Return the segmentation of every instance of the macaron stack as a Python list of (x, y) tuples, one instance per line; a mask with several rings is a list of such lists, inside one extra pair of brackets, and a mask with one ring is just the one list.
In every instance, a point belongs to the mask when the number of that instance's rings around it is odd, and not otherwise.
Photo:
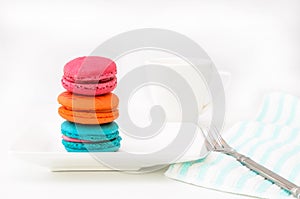
[(107, 58), (96, 56), (90, 56), (86, 57), (79, 57), (67, 63), (64, 67), (64, 74), (62, 80), (62, 85), (68, 91), (61, 93), (58, 97), (58, 101), (61, 105), (58, 110), (59, 115), (67, 121), (63, 122), (61, 126), (62, 138), (62, 143), (68, 152), (110, 152), (117, 151), (120, 147), (121, 138), (118, 131), (118, 125), (113, 121), (119, 117), (118, 109), (119, 99), (115, 94), (111, 93), (117, 85), (116, 72), (116, 66), (115, 62)]

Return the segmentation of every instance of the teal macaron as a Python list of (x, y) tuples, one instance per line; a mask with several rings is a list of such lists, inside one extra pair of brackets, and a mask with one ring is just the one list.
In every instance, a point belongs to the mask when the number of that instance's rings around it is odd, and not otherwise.
[(120, 144), (121, 138), (119, 135), (118, 127), (117, 123), (113, 122), (99, 125), (84, 125), (70, 122), (66, 121), (61, 124), (62, 139), (62, 143), (68, 152), (111, 152), (116, 151), (120, 148)]
[(118, 131), (119, 127), (118, 127), (117, 123), (113, 122), (105, 124), (99, 125), (85, 125), (74, 123), (67, 121), (66, 121), (61, 124), (61, 131), (63, 135), (68, 137), (71, 138), (82, 140), (92, 141), (96, 141), (111, 140), (117, 137), (118, 137), (119, 133)]

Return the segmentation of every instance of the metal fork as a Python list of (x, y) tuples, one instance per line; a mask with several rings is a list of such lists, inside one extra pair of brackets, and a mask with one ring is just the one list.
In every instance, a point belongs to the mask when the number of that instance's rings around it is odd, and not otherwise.
[(299, 199), (300, 199), (300, 187), (270, 170), (259, 164), (248, 157), (244, 155), (239, 153), (234, 149), (226, 143), (226, 142), (222, 137), (216, 127), (206, 128), (206, 135), (202, 126), (200, 129), (202, 133), (206, 140), (205, 142), (206, 146), (209, 151), (221, 152), (222, 153), (233, 157), (243, 165), (247, 167), (251, 170), (260, 175), (266, 179), (274, 183), (280, 187), (288, 191), (295, 197)]

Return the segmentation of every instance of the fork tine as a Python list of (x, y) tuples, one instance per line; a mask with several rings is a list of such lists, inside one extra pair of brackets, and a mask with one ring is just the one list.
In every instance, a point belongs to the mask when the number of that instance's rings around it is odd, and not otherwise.
[[(209, 136), (208, 138), (209, 135), (208, 134), (209, 134), (206, 128), (204, 127), (200, 127), (201, 132), (203, 136), (205, 139), (205, 143), (208, 149), (210, 150), (214, 150), (215, 149), (214, 147), (214, 143), (213, 145), (212, 140)], [(206, 133), (205, 135), (204, 128), (207, 132), (207, 135)]]
[(222, 150), (221, 151), (225, 149), (230, 148), (230, 147), (221, 136), (216, 126), (212, 125), (209, 127), (200, 127), (201, 132), (205, 139), (205, 144), (209, 150), (218, 151)]
[(211, 132), (211, 128), (210, 127), (206, 127), (207, 134), (207, 138), (208, 136), (211, 141), (215, 141), (215, 139), (212, 133)]
[(209, 127), (207, 131), (207, 135), (210, 139), (210, 143), (211, 142), (214, 149), (216, 150), (221, 147), (219, 145), (219, 144), (215, 137), (214, 132), (213, 134), (211, 130)]
[(217, 128), (218, 127), (213, 126), (212, 129), (212, 133), (219, 146), (222, 148), (224, 148), (223, 145), (223, 143), (221, 137)]
[(230, 147), (227, 143), (223, 138), (219, 132), (217, 128), (218, 127), (214, 127), (215, 130), (214, 133), (216, 136), (219, 142), (223, 149), (224, 148), (229, 148)]
[(211, 144), (211, 143), (208, 142), (206, 138), (205, 143), (205, 145), (209, 151), (213, 151), (214, 149)]
[(208, 144), (212, 146), (211, 140), (207, 138), (207, 136), (204, 131), (203, 128), (205, 127), (200, 127), (200, 130), (202, 134), (205, 139), (205, 140)]

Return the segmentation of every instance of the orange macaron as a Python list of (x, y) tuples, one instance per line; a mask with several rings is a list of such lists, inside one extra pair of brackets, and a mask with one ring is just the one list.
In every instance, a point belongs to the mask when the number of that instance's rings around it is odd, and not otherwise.
[(119, 100), (117, 96), (113, 93), (109, 93), (104, 95), (94, 96), (87, 96), (79, 95), (69, 92), (62, 92), (58, 97), (58, 101), (62, 106), (58, 110), (59, 115), (65, 119), (72, 122), (83, 124), (102, 124), (111, 122), (118, 118), (119, 114), (118, 109)]

